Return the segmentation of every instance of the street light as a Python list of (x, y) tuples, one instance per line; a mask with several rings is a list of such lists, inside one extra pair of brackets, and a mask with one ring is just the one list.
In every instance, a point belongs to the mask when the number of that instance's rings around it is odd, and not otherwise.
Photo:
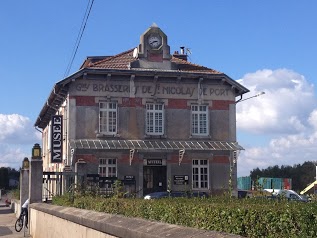
[(41, 159), (41, 148), (39, 144), (37, 143), (35, 144), (34, 145), (32, 149), (32, 159)]
[(23, 161), (22, 168), (23, 169), (29, 169), (29, 160), (26, 156)]
[(241, 98), (234, 103), (236, 104), (243, 101), (256, 97), (260, 96), (261, 95), (265, 94), (265, 92), (263, 91), (253, 96), (243, 99), (242, 100), (242, 96), (241, 94)]

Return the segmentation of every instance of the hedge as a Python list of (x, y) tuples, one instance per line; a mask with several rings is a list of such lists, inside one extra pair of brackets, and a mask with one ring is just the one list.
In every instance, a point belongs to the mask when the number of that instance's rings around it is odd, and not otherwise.
[(76, 196), (69, 200), (67, 196), (53, 198), (53, 203), (57, 205), (68, 206), (108, 213), (119, 214), (130, 217), (138, 217), (146, 219), (202, 229), (225, 232), (247, 237), (317, 237), (317, 202), (311, 202), (309, 203), (281, 201), (273, 201), (265, 199), (254, 198), (250, 199), (236, 199), (223, 197), (211, 198), (169, 198), (156, 200), (152, 200), (119, 198), (106, 198), (90, 196)]

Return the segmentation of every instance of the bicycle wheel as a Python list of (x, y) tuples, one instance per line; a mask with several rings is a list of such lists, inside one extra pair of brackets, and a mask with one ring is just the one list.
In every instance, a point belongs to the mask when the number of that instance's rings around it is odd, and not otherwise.
[(23, 218), (21, 217), (17, 219), (15, 225), (15, 229), (18, 233), (19, 232), (22, 230), (23, 226)]

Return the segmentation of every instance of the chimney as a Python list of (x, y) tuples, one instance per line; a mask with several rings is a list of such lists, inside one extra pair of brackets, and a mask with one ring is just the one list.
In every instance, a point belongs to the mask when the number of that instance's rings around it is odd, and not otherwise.
[(184, 50), (185, 47), (183, 46), (179, 48), (181, 49), (181, 54), (183, 55), (185, 51)]
[(185, 47), (183, 46), (181, 47), (180, 48), (180, 53), (177, 51), (174, 52), (173, 57), (183, 60), (187, 61), (187, 54), (185, 54)]

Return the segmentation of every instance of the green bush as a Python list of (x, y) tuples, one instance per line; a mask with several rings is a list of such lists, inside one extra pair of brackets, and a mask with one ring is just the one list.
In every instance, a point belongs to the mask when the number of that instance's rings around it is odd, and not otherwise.
[(14, 189), (10, 191), (10, 193), (12, 196), (12, 198), (19, 200), (20, 198), (20, 189)]
[(72, 201), (68, 195), (54, 198), (53, 203), (57, 205), (73, 206), (79, 208), (93, 210), (106, 213), (119, 214), (130, 217), (139, 217), (151, 220), (208, 230), (220, 231), (248, 237), (317, 237), (317, 203), (313, 202), (309, 203), (305, 203), (281, 201), (273, 201), (262, 199), (229, 199), (225, 197), (219, 197), (206, 199), (204, 198), (170, 198), (155, 200), (131, 199), (117, 198), (119, 197), (107, 198), (87, 196), (75, 196)]

